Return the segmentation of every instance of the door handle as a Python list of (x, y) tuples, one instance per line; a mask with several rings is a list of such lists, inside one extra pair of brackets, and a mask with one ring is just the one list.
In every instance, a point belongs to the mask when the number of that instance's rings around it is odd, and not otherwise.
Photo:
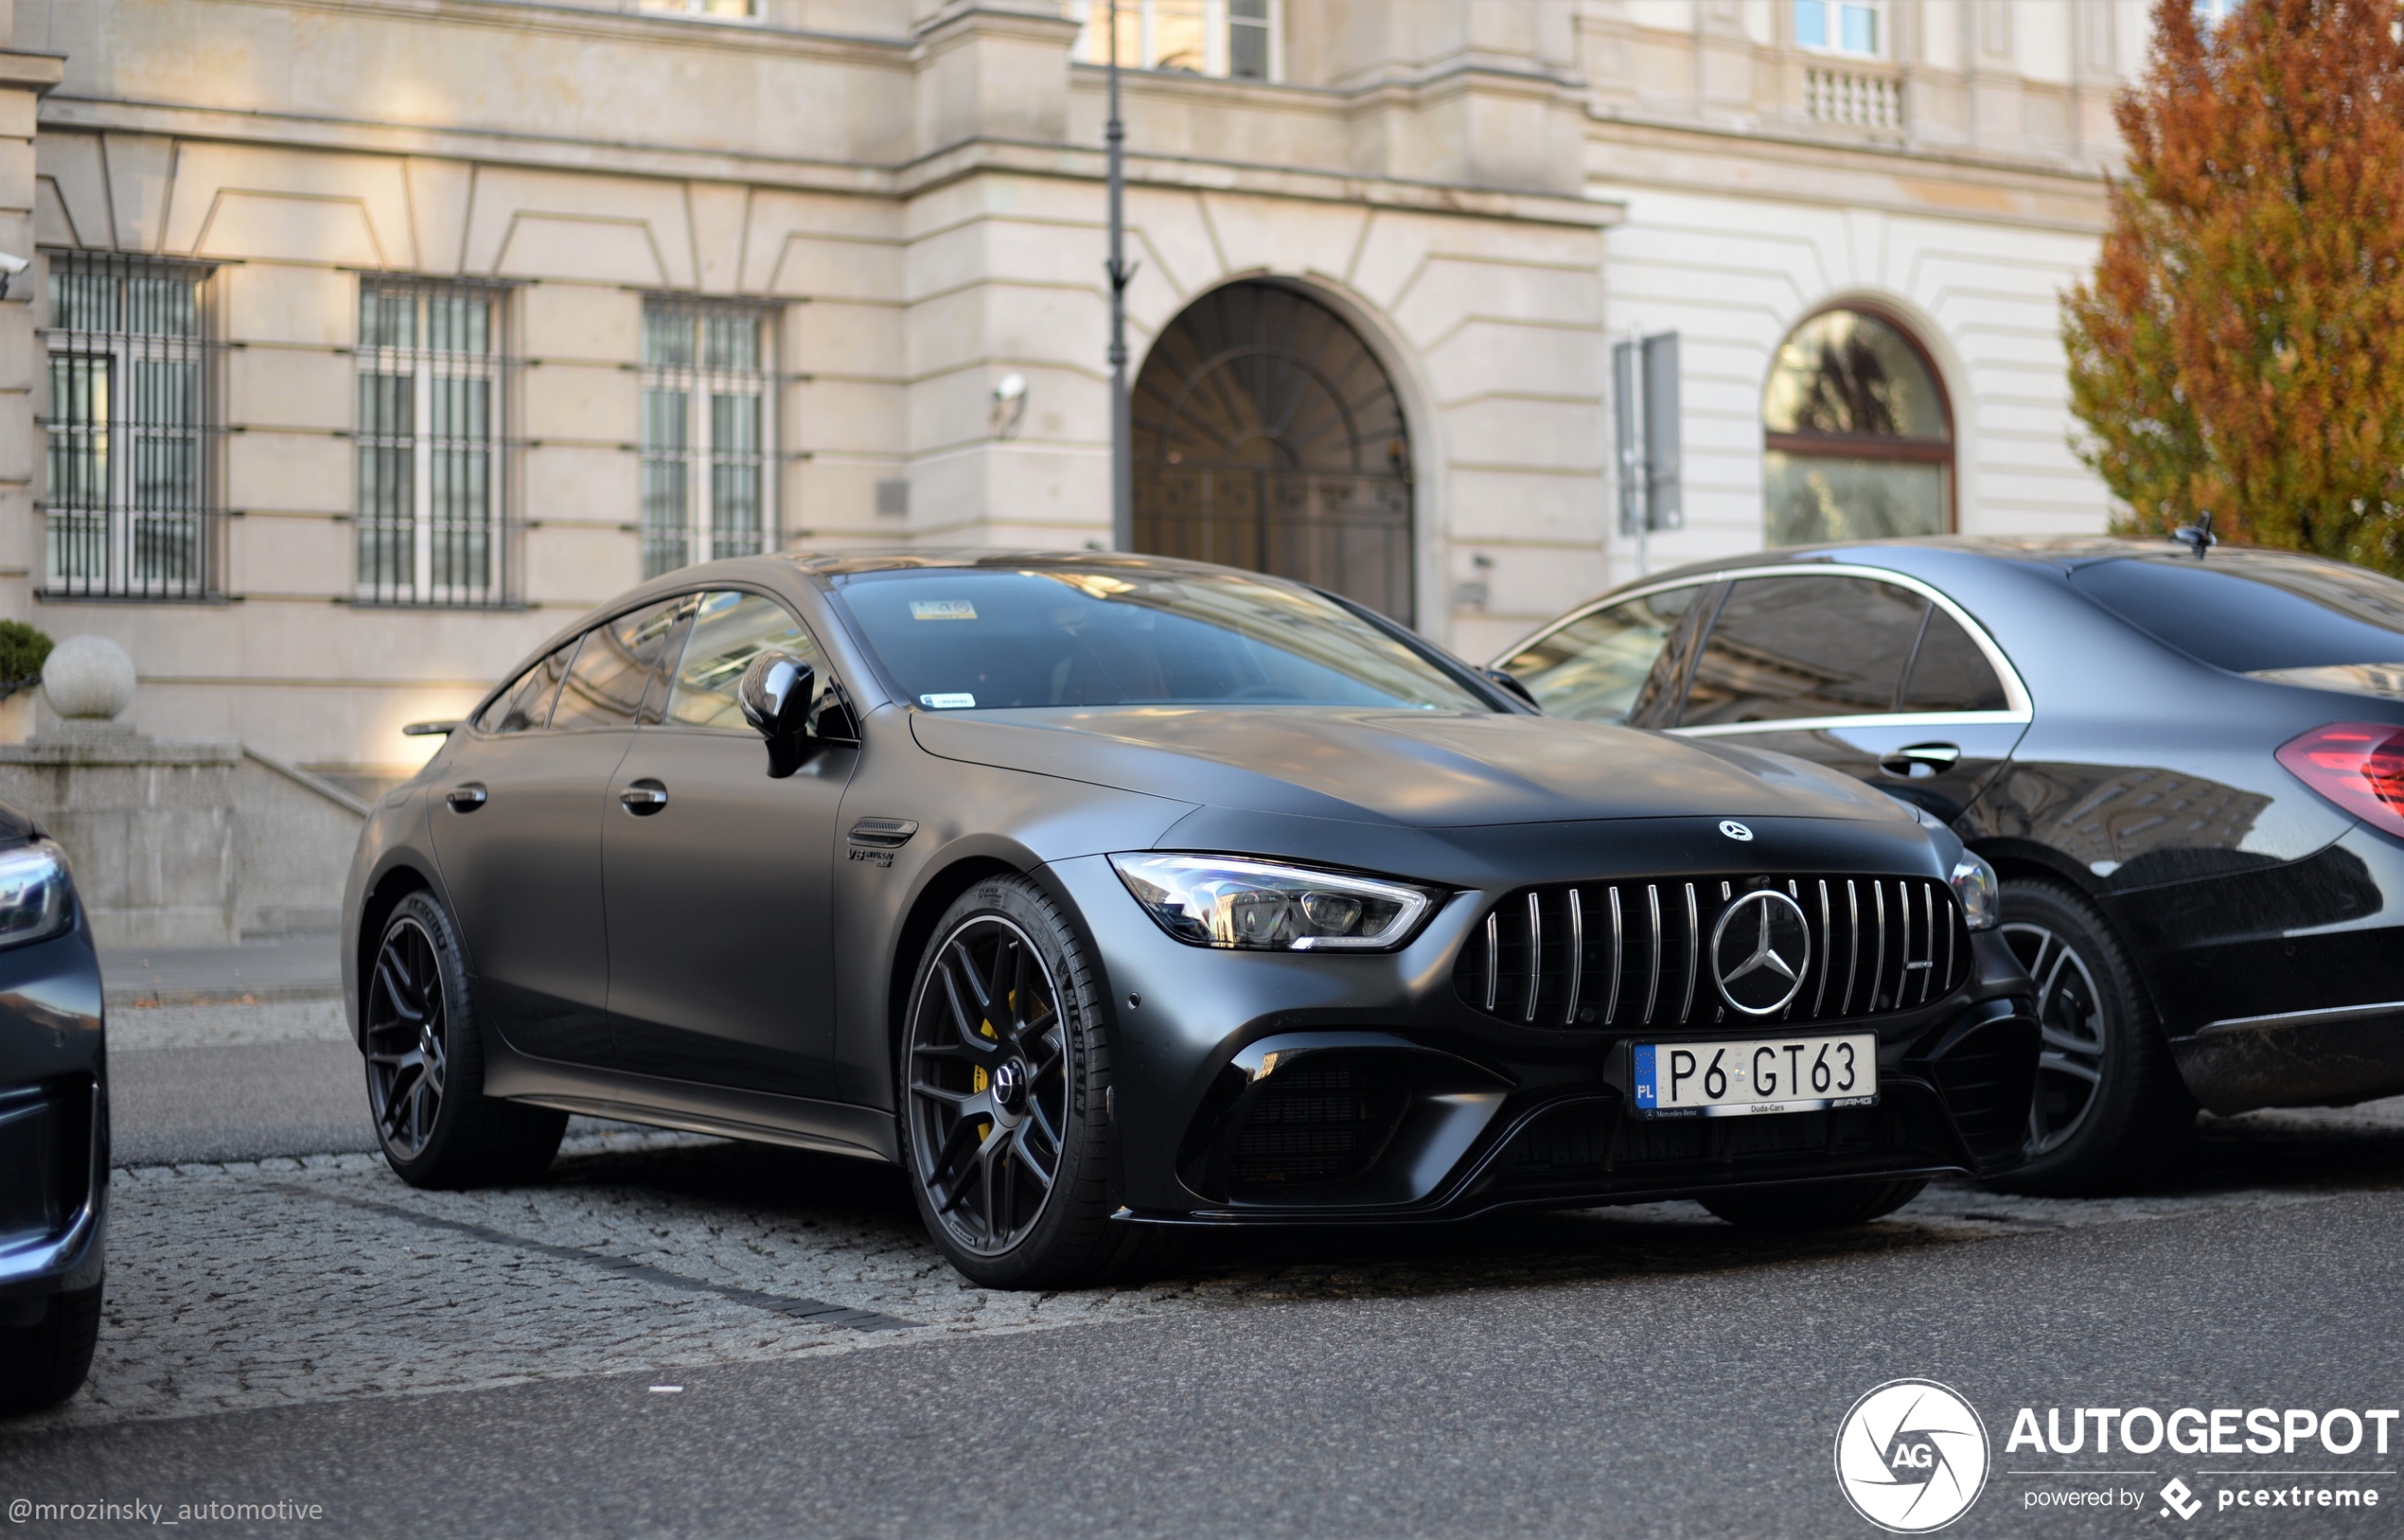
[(646, 778), (630, 784), (620, 795), (621, 803), (630, 814), (640, 817), (652, 815), (664, 808), (668, 802), (668, 794), (663, 783)]
[(481, 784), (470, 783), (453, 788), (447, 793), (446, 800), (454, 811), (462, 814), (470, 813), (485, 805), (488, 799), (487, 789)]
[(1886, 774), (1906, 779), (1928, 778), (1951, 768), (1959, 760), (1961, 752), (1958, 746), (1949, 743), (1926, 743), (1907, 746), (1889, 752), (1879, 760), (1880, 768)]

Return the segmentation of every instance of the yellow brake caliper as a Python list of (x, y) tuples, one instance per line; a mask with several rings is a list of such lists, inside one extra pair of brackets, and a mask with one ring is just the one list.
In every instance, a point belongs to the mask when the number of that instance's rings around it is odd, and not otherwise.
[[(981, 1066), (972, 1066), (972, 1093), (984, 1093), (989, 1084), (988, 1072)], [(998, 1035), (988, 1018), (980, 1022), (979, 1031), (982, 1036), (998, 1041)], [(981, 1143), (991, 1136), (993, 1124), (988, 1121), (980, 1124), (978, 1136)], [(1014, 1013), (1016, 1009), (1016, 993), (1014, 989), (1006, 998)]]

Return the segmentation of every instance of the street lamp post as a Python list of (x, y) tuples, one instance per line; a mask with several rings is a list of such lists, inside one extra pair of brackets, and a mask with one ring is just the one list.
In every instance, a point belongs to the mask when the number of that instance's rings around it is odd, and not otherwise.
[(1108, 10), (1109, 44), (1107, 117), (1106, 121), (1108, 254), (1106, 272), (1111, 289), (1108, 359), (1111, 368), (1112, 497), (1112, 544), (1116, 550), (1132, 551), (1135, 541), (1134, 526), (1131, 413), (1127, 376), (1124, 292), (1134, 271), (1124, 260), (1123, 177), (1123, 125), (1121, 117), (1118, 46), (1118, 0), (1110, 0)]

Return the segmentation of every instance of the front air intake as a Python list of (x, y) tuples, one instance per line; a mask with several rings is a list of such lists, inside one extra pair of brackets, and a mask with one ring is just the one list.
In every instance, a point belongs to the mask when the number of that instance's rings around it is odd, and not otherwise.
[(1277, 1071), (1263, 1081), (1238, 1135), (1227, 1173), (1228, 1188), (1236, 1194), (1347, 1180), (1364, 1175), (1382, 1154), (1406, 1109), (1408, 1089), (1398, 1069), (1372, 1056), (1315, 1055)]
[(1508, 1022), (1555, 1028), (1685, 1029), (1745, 1018), (1722, 1000), (1708, 952), (1722, 912), (1761, 889), (1784, 895), (1800, 913), (1810, 947), (1793, 999), (1767, 1019), (1799, 1021), (1872, 1017), (1919, 1006), (1957, 989), (1970, 967), (1969, 937), (1950, 884), (1926, 878), (1764, 876), (1745, 878), (1668, 878), (1522, 890), (1498, 903), (1473, 932), (1454, 970), (1457, 994), (1473, 1008)]

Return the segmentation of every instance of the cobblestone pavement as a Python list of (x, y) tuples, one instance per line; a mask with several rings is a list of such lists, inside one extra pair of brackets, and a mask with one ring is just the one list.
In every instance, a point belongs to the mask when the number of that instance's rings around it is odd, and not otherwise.
[[(610, 1374), (669, 1376), (689, 1366), (842, 1354), (893, 1344), (1245, 1308), (1272, 1301), (1448, 1296), (1534, 1287), (1606, 1288), (1627, 1278), (1714, 1274), (1884, 1249), (1968, 1245), (2029, 1230), (2130, 1224), (2211, 1211), (2295, 1205), (2404, 1180), (2404, 1099), (2352, 1109), (2209, 1119), (2192, 1172), (2175, 1191), (2105, 1201), (2039, 1200), (1940, 1183), (1890, 1221), (1843, 1235), (1802, 1241), (1751, 1237), (1684, 1203), (1515, 1218), (1422, 1231), (1306, 1233), (1198, 1242), (1163, 1278), (1133, 1286), (1033, 1296), (972, 1287), (933, 1252), (897, 1173), (863, 1162), (575, 1120), (557, 1164), (539, 1185), (488, 1193), (437, 1194), (409, 1190), (371, 1154), (318, 1155), (244, 1162), (133, 1165), (115, 1174), (104, 1334), (88, 1389), (62, 1408), (14, 1427), (95, 1425), (261, 1407)], [(205, 1071), (221, 1054), (320, 1053), (346, 1038), (339, 1001), (320, 1000), (114, 1010), (111, 1053), (121, 1071)], [(129, 1097), (118, 1117), (128, 1145), (147, 1138), (140, 1097)]]
[(356, 1155), (122, 1170), (115, 1191), (107, 1322), (89, 1389), (62, 1408), (18, 1427), (97, 1425), (282, 1405), (634, 1372), (666, 1380), (687, 1366), (838, 1354), (973, 1334), (1027, 1332), (1296, 1300), (1468, 1294), (1531, 1287), (1605, 1288), (1629, 1277), (1720, 1273), (1890, 1248), (1960, 1246), (2035, 1229), (2133, 1224), (2214, 1211), (2307, 1204), (2404, 1179), (2404, 1102), (2348, 1111), (2211, 1120), (2191, 1179), (2183, 1189), (2135, 1198), (2079, 1201), (2002, 1196), (1962, 1184), (1937, 1185), (1890, 1222), (1806, 1243), (1749, 1237), (1685, 1203), (1511, 1219), (1431, 1231), (1286, 1236), (1222, 1243), (1186, 1256), (1173, 1277), (1137, 1286), (1033, 1296), (969, 1286), (932, 1252), (895, 1173), (874, 1165), (689, 1136), (610, 1131), (574, 1135), (543, 1184), (506, 1191), (442, 1195), (407, 1189), (373, 1157)]

